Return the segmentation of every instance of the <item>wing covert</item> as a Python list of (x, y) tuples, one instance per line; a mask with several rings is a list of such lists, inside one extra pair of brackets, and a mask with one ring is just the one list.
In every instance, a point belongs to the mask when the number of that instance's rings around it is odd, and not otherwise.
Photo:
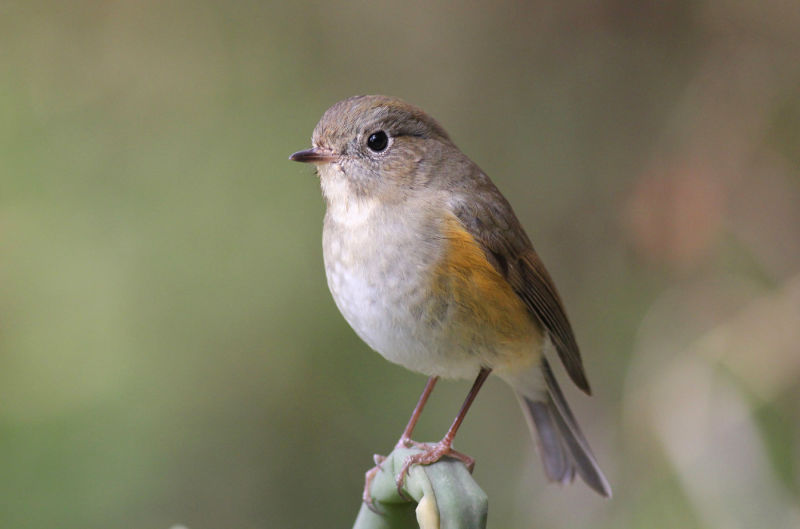
[(452, 203), (454, 213), (464, 227), (482, 247), (488, 259), (499, 273), (503, 276), (548, 333), (567, 372), (575, 384), (586, 393), (590, 394), (590, 387), (584, 371), (579, 349), (556, 287), (507, 201), (486, 176), (481, 174), (479, 189), (469, 194), (471, 200), (457, 199)]

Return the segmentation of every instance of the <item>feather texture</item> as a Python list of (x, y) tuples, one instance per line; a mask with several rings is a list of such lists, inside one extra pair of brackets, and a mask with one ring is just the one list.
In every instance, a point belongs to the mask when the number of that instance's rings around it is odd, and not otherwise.
[(474, 165), (474, 170), (480, 173), (468, 180), (472, 186), (479, 186), (461, 198), (453, 201), (454, 212), (466, 229), (481, 246), (487, 258), (510, 285), (523, 302), (530, 313), (534, 315), (551, 339), (569, 376), (580, 389), (590, 395), (591, 391), (585, 374), (579, 349), (560, 297), (552, 280), (507, 201), (488, 178)]
[(517, 394), (537, 445), (548, 480), (564, 484), (571, 482), (576, 472), (588, 486), (605, 497), (611, 497), (612, 491), (573, 415), (554, 377), (547, 361), (543, 358), (542, 369), (547, 389), (546, 394), (539, 400), (526, 396), (518, 391)]

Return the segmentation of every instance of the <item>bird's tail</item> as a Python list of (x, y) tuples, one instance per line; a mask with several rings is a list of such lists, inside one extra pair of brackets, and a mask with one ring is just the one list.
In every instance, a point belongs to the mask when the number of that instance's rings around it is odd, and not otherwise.
[(546, 474), (550, 480), (564, 484), (573, 481), (576, 472), (587, 485), (604, 497), (611, 497), (612, 491), (576, 421), (555, 379), (547, 361), (543, 358), (541, 367), (547, 391), (539, 397), (531, 398), (517, 391), (522, 408), (537, 444)]

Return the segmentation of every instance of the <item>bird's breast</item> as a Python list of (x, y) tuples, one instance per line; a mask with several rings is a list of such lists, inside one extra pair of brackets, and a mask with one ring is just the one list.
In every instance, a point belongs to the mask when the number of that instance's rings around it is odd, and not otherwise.
[(323, 249), (328, 285), (338, 308), (351, 326), (366, 343), (389, 360), (423, 374), (462, 378), (472, 377), (483, 366), (500, 369), (513, 364), (530, 364), (538, 349), (539, 334), (536, 325), (510, 286), (486, 259), (481, 249), (453, 216), (435, 214), (423, 208), (396, 208), (363, 202), (357, 211), (342, 212), (328, 206), (323, 233)]

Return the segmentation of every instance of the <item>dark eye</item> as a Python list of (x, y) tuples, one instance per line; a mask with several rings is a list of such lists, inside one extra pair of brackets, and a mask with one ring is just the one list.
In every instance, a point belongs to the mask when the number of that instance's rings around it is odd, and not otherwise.
[(387, 148), (388, 142), (388, 138), (387, 134), (383, 131), (378, 131), (371, 134), (367, 141), (367, 145), (371, 150), (375, 152), (380, 152)]

